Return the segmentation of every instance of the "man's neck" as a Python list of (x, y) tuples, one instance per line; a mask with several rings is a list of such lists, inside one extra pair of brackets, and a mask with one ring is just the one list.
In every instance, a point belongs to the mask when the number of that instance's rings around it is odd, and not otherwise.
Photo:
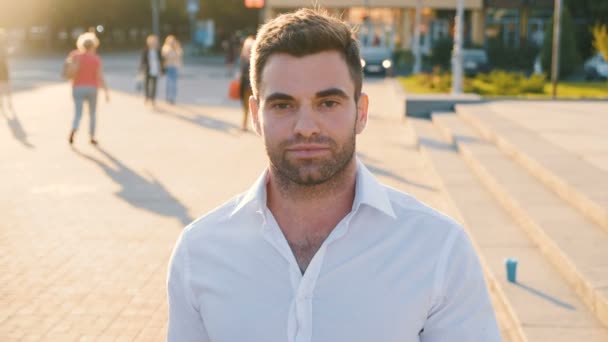
[(286, 187), (277, 180), (276, 175), (271, 169), (269, 173), (269, 181), (267, 187), (267, 205), (280, 227), (297, 259), (301, 269), (304, 270), (323, 242), (339, 222), (351, 211), (355, 194), (356, 176), (356, 164), (354, 159), (338, 176), (325, 183), (315, 186), (301, 186), (294, 184)]

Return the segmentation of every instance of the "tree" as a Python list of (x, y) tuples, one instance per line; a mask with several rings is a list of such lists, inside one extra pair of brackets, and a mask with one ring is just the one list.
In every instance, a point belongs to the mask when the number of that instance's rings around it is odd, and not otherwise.
[(595, 53), (595, 50), (592, 44), (593, 38), (590, 28), (593, 25), (597, 23), (602, 24), (608, 24), (608, 1), (604, 0), (565, 0), (565, 5), (569, 10), (576, 23), (576, 35), (577, 45), (583, 57), (586, 58)]
[(569, 10), (572, 16), (576, 18), (583, 18), (593, 23), (597, 22), (604, 23), (608, 23), (608, 1), (600, 0), (566, 0), (565, 3), (566, 6)]
[(434, 45), (432, 50), (431, 61), (433, 67), (440, 66), (444, 70), (449, 70), (451, 66), (450, 64), (451, 62), (452, 51), (454, 43), (451, 37), (444, 37), (436, 41)]
[(593, 45), (597, 52), (599, 52), (603, 54), (605, 60), (608, 60), (608, 26), (604, 25), (596, 24), (592, 29), (592, 33), (594, 38)]
[[(564, 78), (570, 75), (580, 64), (581, 59), (576, 42), (576, 36), (574, 30), (574, 23), (568, 9), (564, 7), (561, 18), (560, 54), (559, 52), (559, 72), (560, 78)], [(545, 30), (545, 38), (543, 43), (541, 61), (545, 71), (550, 72), (552, 65), (553, 28), (553, 19), (551, 19)]]

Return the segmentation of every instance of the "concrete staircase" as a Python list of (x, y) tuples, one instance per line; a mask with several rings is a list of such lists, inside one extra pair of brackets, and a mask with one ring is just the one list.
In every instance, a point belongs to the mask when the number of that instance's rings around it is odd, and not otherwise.
[[(608, 234), (607, 223), (608, 173), (553, 145), (542, 138), (499, 115), (493, 115), (486, 104), (456, 105), (456, 113), (433, 112), (432, 121), (413, 118), (407, 118), (408, 127), (418, 140), (418, 146), (436, 175), (469, 233), (481, 258), (505, 341), (608, 341)], [(504, 260), (510, 257), (518, 258), (518, 281), (512, 284), (506, 280)]]

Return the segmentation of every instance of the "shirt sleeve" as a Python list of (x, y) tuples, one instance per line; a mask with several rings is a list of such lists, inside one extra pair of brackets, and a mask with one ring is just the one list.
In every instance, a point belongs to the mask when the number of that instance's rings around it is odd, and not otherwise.
[(184, 232), (181, 236), (174, 249), (169, 266), (167, 281), (168, 300), (169, 312), (168, 331), (167, 342), (210, 342), (200, 313), (192, 298), (190, 283), (187, 243)]
[(502, 341), (480, 264), (477, 256), (467, 235), (462, 229), (458, 229), (452, 239), (448, 239), (448, 245), (439, 260), (438, 271), (437, 294), (420, 336), (422, 342), (459, 341), (478, 342), (487, 342)]

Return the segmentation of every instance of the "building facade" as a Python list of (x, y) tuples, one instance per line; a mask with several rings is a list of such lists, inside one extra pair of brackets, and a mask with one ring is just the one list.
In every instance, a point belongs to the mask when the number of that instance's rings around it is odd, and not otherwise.
[(553, 10), (554, 0), (485, 0), (484, 6), (485, 26), (485, 39), (496, 39), (505, 46), (515, 48), (519, 47), (527, 43), (542, 46), (545, 30), (553, 15)]
[[(544, 28), (552, 14), (553, 0), (464, 0), (465, 15), (464, 19), (464, 44), (471, 46), (485, 46), (488, 39), (499, 39), (506, 46), (517, 47), (528, 41), (542, 44)], [(416, 10), (419, 0), (318, 0), (316, 4), (340, 16), (357, 28), (357, 34), (362, 46), (377, 45), (384, 46), (394, 49), (411, 49), (413, 44)], [(420, 0), (421, 9), (420, 36), (421, 51), (425, 54), (429, 54), (435, 42), (448, 36), (453, 37), (457, 0)], [(311, 5), (311, 0), (266, 0), (263, 17), (268, 19), (284, 12)]]

